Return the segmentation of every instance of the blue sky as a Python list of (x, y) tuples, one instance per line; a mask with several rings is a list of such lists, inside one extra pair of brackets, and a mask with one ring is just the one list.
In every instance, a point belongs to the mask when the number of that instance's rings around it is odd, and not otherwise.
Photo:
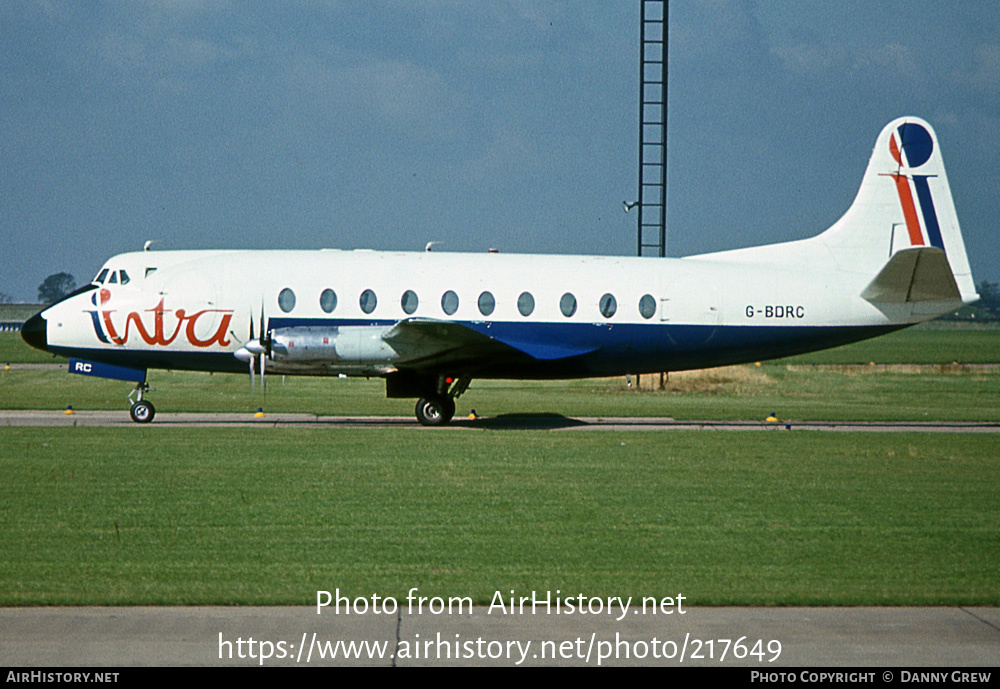
[[(43, 0), (0, 4), (0, 247), (0, 293), (31, 301), (45, 276), (66, 270), (85, 283), (107, 257), (157, 239), (159, 248), (358, 248), (421, 250), (427, 241), (444, 242), (443, 250), (633, 255), (636, 217), (622, 212), (621, 200), (636, 198), (638, 1), (486, 0), (242, 2), (219, 0), (88, 2)], [(884, 124), (902, 114), (923, 116), (937, 129), (976, 281), (1000, 281), (1000, 256), (995, 239), (1000, 203), (1000, 2), (950, 2), (673, 0), (670, 17), (669, 249), (676, 256), (812, 236), (834, 223), (854, 198), (876, 136)]]

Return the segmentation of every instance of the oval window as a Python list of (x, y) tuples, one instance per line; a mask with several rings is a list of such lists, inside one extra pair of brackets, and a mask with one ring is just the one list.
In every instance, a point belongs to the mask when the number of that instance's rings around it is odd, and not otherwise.
[(606, 294), (601, 297), (599, 305), (600, 313), (606, 318), (610, 318), (616, 313), (617, 307), (616, 299), (610, 294)]
[(377, 299), (375, 293), (370, 289), (366, 289), (361, 295), (359, 304), (364, 313), (369, 314), (373, 312), (377, 304)]
[(334, 311), (337, 305), (337, 297), (335, 292), (331, 289), (324, 289), (320, 296), (320, 305), (322, 310), (327, 313)]
[(641, 316), (646, 319), (650, 319), (655, 314), (656, 308), (656, 302), (652, 295), (646, 294), (640, 299), (639, 306), (639, 311)]
[(491, 315), (495, 309), (495, 305), (496, 305), (494, 296), (489, 291), (485, 291), (480, 296), (478, 302), (478, 307), (482, 315), (487, 316)]
[(446, 291), (442, 297), (441, 303), (443, 311), (448, 315), (452, 315), (457, 311), (459, 304), (459, 299), (457, 294), (453, 290)]
[(533, 296), (527, 292), (523, 292), (518, 298), (517, 304), (519, 312), (524, 316), (529, 316), (533, 311), (535, 304)]
[(565, 293), (560, 300), (560, 309), (564, 316), (569, 317), (573, 316), (577, 307), (577, 302), (575, 296), (569, 293)]
[(417, 308), (418, 304), (418, 298), (415, 292), (411, 290), (408, 290), (402, 295), (401, 304), (403, 311), (407, 314), (413, 314)]
[(283, 288), (278, 296), (278, 304), (282, 311), (286, 313), (290, 312), (295, 307), (296, 299), (294, 292), (289, 288)]

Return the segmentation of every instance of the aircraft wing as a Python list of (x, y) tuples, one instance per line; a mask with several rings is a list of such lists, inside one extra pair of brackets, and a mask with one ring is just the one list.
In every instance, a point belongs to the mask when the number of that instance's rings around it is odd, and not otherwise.
[(413, 318), (399, 322), (383, 335), (382, 339), (398, 353), (401, 359), (399, 363), (409, 368), (426, 368), (448, 364), (457, 364), (476, 361), (488, 357), (493, 361), (505, 359), (515, 361), (527, 358), (546, 360), (562, 359), (594, 351), (594, 347), (571, 345), (553, 341), (514, 339), (499, 331), (495, 334), (488, 334), (462, 323), (421, 318)]

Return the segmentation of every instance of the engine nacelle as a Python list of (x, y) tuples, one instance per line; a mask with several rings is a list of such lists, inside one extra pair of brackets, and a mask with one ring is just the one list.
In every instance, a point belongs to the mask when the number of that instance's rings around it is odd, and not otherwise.
[(397, 352), (383, 340), (383, 336), (392, 326), (344, 326), (340, 327), (318, 326), (302, 326), (276, 329), (270, 333), (270, 358), (275, 362), (367, 364), (391, 363), (399, 358)]

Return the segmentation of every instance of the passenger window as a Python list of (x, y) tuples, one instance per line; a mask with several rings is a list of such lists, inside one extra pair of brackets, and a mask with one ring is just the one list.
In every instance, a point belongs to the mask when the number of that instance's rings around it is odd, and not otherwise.
[(282, 311), (286, 313), (290, 312), (294, 309), (296, 302), (296, 298), (294, 292), (289, 288), (283, 288), (278, 296), (278, 304)]
[(655, 314), (656, 308), (656, 301), (651, 295), (647, 294), (640, 299), (639, 306), (639, 311), (641, 316), (646, 319), (650, 319)]
[(599, 305), (600, 313), (606, 318), (610, 318), (616, 313), (617, 307), (616, 299), (610, 294), (606, 294), (601, 297)]
[(109, 269), (103, 269), (95, 279), (95, 282), (100, 283), (98, 284), (103, 284), (109, 272)]
[(154, 273), (157, 269), (156, 267), (146, 267), (145, 272), (145, 277), (148, 278), (150, 274)]
[(320, 305), (322, 310), (326, 313), (330, 313), (335, 310), (337, 303), (337, 297), (335, 292), (331, 289), (324, 289), (320, 296)]
[(489, 291), (485, 291), (479, 296), (478, 305), (479, 309), (482, 315), (487, 316), (491, 315), (495, 308), (495, 298)]
[(577, 307), (577, 302), (575, 296), (570, 293), (565, 293), (560, 300), (560, 309), (564, 316), (570, 317), (574, 315)]
[(128, 275), (124, 269), (123, 269), (119, 271), (120, 273), (120, 284), (124, 285), (129, 283), (130, 279)]
[(377, 304), (377, 299), (375, 294), (372, 289), (367, 289), (361, 294), (360, 301), (360, 307), (364, 313), (369, 314), (373, 312)]
[(448, 315), (452, 315), (457, 311), (459, 304), (459, 299), (457, 294), (453, 291), (449, 290), (442, 297), (441, 305), (444, 312)]
[(524, 316), (528, 316), (533, 312), (535, 304), (533, 296), (527, 292), (523, 292), (518, 299), (517, 304), (519, 312)]
[(411, 290), (408, 290), (402, 295), (401, 304), (403, 311), (407, 314), (413, 314), (418, 306), (418, 298), (415, 292)]

